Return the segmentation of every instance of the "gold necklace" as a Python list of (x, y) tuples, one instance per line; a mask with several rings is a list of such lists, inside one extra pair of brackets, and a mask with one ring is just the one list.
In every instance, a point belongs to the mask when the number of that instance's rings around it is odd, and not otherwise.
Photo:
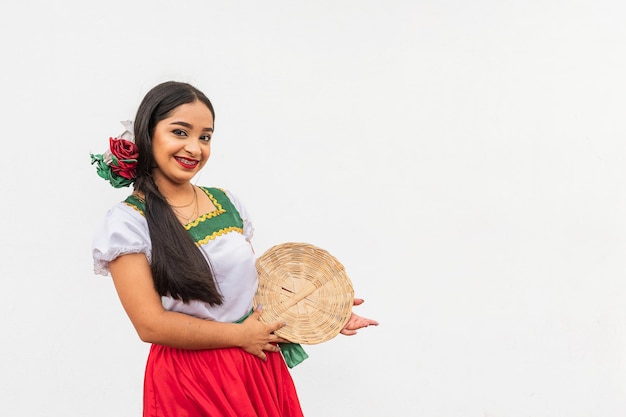
[(184, 205), (177, 206), (173, 205), (168, 202), (168, 203), (173, 209), (180, 208), (184, 208), (188, 207), (196, 200), (197, 196), (196, 190), (194, 186), (192, 185), (191, 185), (194, 193), (190, 202)]
[(185, 206), (180, 206), (182, 207), (186, 207), (190, 205), (195, 201), (195, 206), (193, 212), (192, 212), (190, 217), (184, 216), (180, 211), (179, 212), (175, 206), (171, 206), (177, 217), (185, 222), (184, 224), (186, 224), (190, 223), (193, 219), (197, 218), (199, 211), (199, 205), (197, 195), (197, 191), (195, 187), (193, 187), (194, 193), (194, 197), (192, 201), (188, 204)]

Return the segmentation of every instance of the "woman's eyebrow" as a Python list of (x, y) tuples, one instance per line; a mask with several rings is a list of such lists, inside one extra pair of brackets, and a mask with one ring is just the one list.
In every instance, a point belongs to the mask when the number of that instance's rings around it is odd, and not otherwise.
[[(169, 124), (171, 125), (179, 125), (185, 127), (189, 129), (192, 129), (193, 127), (191, 124), (183, 121), (174, 121)], [(204, 131), (208, 131), (213, 132), (213, 128), (211, 127), (207, 127), (202, 130)]]

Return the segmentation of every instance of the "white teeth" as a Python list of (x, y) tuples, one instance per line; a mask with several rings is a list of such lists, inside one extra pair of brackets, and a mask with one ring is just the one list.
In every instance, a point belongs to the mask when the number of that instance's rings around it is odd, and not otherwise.
[(186, 165), (196, 165), (197, 163), (197, 161), (185, 159), (183, 158), (177, 158), (179, 161)]

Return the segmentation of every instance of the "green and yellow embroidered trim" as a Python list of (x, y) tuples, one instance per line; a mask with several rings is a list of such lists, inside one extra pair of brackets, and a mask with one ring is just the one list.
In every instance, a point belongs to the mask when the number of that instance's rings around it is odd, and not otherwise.
[[(226, 194), (224, 190), (216, 188), (199, 187), (212, 201), (216, 209), (209, 213), (205, 213), (183, 227), (191, 234), (191, 236), (198, 247), (218, 237), (233, 232), (243, 234), (243, 221), (239, 213), (231, 201)], [(123, 202), (144, 216), (145, 204), (145, 200), (136, 195), (130, 195)]]
[(223, 207), (213, 195), (204, 187), (200, 187), (203, 192), (208, 196), (216, 208), (217, 209), (213, 211), (202, 215), (188, 224), (184, 225), (185, 229), (189, 231), (194, 227), (198, 226), (198, 224), (212, 218), (217, 216), (226, 212)]
[(212, 240), (213, 240), (219, 236), (221, 236), (231, 232), (237, 232), (243, 234), (243, 228), (235, 227), (229, 227), (215, 232), (201, 240), (196, 242), (197, 247), (207, 243)]
[(185, 226), (198, 246), (205, 244), (218, 237), (233, 232), (243, 234), (243, 220), (223, 189), (200, 187), (207, 195), (216, 207), (215, 211), (205, 214), (189, 224)]
[(134, 194), (133, 194), (129, 196), (124, 200), (124, 203), (138, 212), (143, 216), (144, 216), (145, 203), (144, 199)]

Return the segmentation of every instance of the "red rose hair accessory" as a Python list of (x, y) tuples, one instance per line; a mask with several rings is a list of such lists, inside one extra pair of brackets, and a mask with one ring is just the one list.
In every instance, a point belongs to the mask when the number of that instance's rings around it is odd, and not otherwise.
[(128, 187), (133, 183), (136, 177), (136, 172), (138, 153), (138, 149), (134, 142), (133, 125), (133, 121), (122, 121), (125, 131), (118, 137), (109, 139), (109, 149), (102, 154), (91, 154), (91, 163), (96, 164), (98, 176), (110, 182), (114, 188)]

